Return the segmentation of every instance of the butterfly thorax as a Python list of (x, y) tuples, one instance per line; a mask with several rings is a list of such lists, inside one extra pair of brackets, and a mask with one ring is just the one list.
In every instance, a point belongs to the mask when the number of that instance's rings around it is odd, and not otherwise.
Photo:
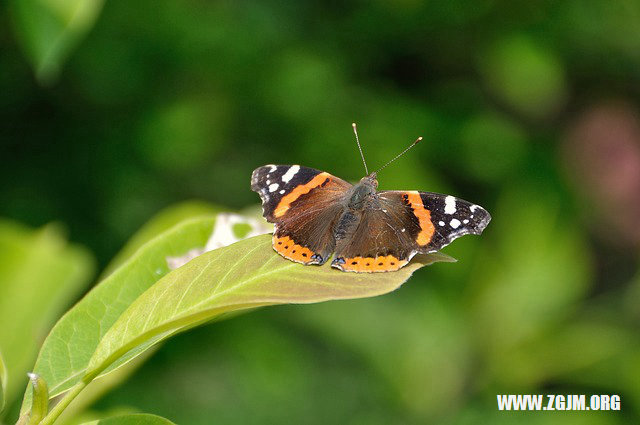
[(357, 227), (361, 219), (363, 212), (374, 196), (378, 185), (375, 174), (374, 173), (361, 179), (359, 183), (353, 186), (345, 198), (349, 200), (344, 207), (344, 209), (338, 220), (335, 228), (334, 237), (338, 241), (349, 237)]
[(353, 186), (349, 199), (348, 205), (349, 209), (356, 210), (360, 210), (364, 207), (366, 202), (369, 197), (375, 194), (378, 184), (375, 173), (374, 173), (361, 179), (359, 183)]

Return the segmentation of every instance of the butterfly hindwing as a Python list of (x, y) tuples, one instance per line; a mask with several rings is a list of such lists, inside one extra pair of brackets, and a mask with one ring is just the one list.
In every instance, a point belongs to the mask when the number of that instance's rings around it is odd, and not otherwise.
[(276, 224), (273, 239), (273, 247), (279, 254), (291, 260), (306, 264), (321, 264), (325, 262), (333, 250), (334, 246), (333, 230), (343, 208), (343, 198), (352, 185), (328, 173), (307, 167), (282, 165), (268, 165), (254, 170), (252, 177), (252, 189), (261, 195), (265, 219)]
[(366, 208), (361, 214), (358, 224), (340, 239), (337, 242), (332, 266), (344, 271), (365, 272), (378, 272), (398, 270), (408, 262), (413, 254), (413, 240), (411, 235), (417, 231), (417, 224), (408, 213), (388, 208), (381, 203), (373, 200), (371, 206)]

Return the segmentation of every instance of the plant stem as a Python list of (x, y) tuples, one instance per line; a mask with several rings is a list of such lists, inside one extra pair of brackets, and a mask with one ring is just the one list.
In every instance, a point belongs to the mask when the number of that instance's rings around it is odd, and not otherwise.
[(80, 381), (69, 390), (64, 396), (49, 412), (43, 419), (40, 423), (40, 425), (52, 425), (55, 421), (62, 413), (68, 406), (87, 385), (84, 381)]

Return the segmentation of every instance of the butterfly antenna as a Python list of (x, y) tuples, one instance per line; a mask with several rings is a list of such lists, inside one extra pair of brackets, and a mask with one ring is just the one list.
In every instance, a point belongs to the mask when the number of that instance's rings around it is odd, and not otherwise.
[(366, 175), (369, 175), (367, 166), (363, 153), (359, 140), (359, 139), (356, 127), (356, 123), (352, 123), (352, 127), (356, 138), (356, 140), (361, 157), (365, 168), (365, 171)]
[(412, 148), (424, 138), (422, 137), (418, 137), (415, 141), (399, 154), (388, 162), (375, 172), (375, 174), (376, 174), (393, 162), (402, 156)]

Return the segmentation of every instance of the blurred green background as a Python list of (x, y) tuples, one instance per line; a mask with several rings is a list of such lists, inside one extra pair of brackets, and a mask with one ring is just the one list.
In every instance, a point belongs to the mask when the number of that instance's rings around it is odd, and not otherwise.
[[(350, 126), (355, 120), (370, 168), (378, 167), (422, 134), (426, 141), (379, 176), (380, 189), (419, 189), (453, 194), (487, 207), (494, 219), (481, 237), (464, 237), (444, 250), (460, 262), (423, 268), (397, 292), (375, 299), (268, 308), (192, 331), (170, 340), (129, 379), (90, 408), (98, 413), (127, 409), (159, 414), (181, 424), (318, 424), (509, 423), (629, 424), (640, 421), (640, 225), (640, 2), (634, 0), (422, 2), (415, 0), (377, 1), (190, 1), (10, 0), (0, 14), (0, 217), (0, 246), (8, 257), (20, 255), (37, 265), (50, 286), (63, 274), (72, 282), (40, 324), (12, 328), (0, 309), (6, 341), (16, 332), (33, 332), (40, 342), (55, 319), (91, 286), (90, 282), (141, 225), (165, 206), (195, 198), (236, 210), (259, 202), (248, 186), (251, 170), (266, 163), (301, 164), (321, 169), (351, 181), (364, 174)], [(622, 412), (497, 412), (496, 393), (541, 394), (620, 394)], [(18, 357), (29, 367), (36, 353), (25, 349)], [(26, 377), (12, 389), (14, 399), (26, 386)], [(31, 303), (4, 295), (4, 304)]]

